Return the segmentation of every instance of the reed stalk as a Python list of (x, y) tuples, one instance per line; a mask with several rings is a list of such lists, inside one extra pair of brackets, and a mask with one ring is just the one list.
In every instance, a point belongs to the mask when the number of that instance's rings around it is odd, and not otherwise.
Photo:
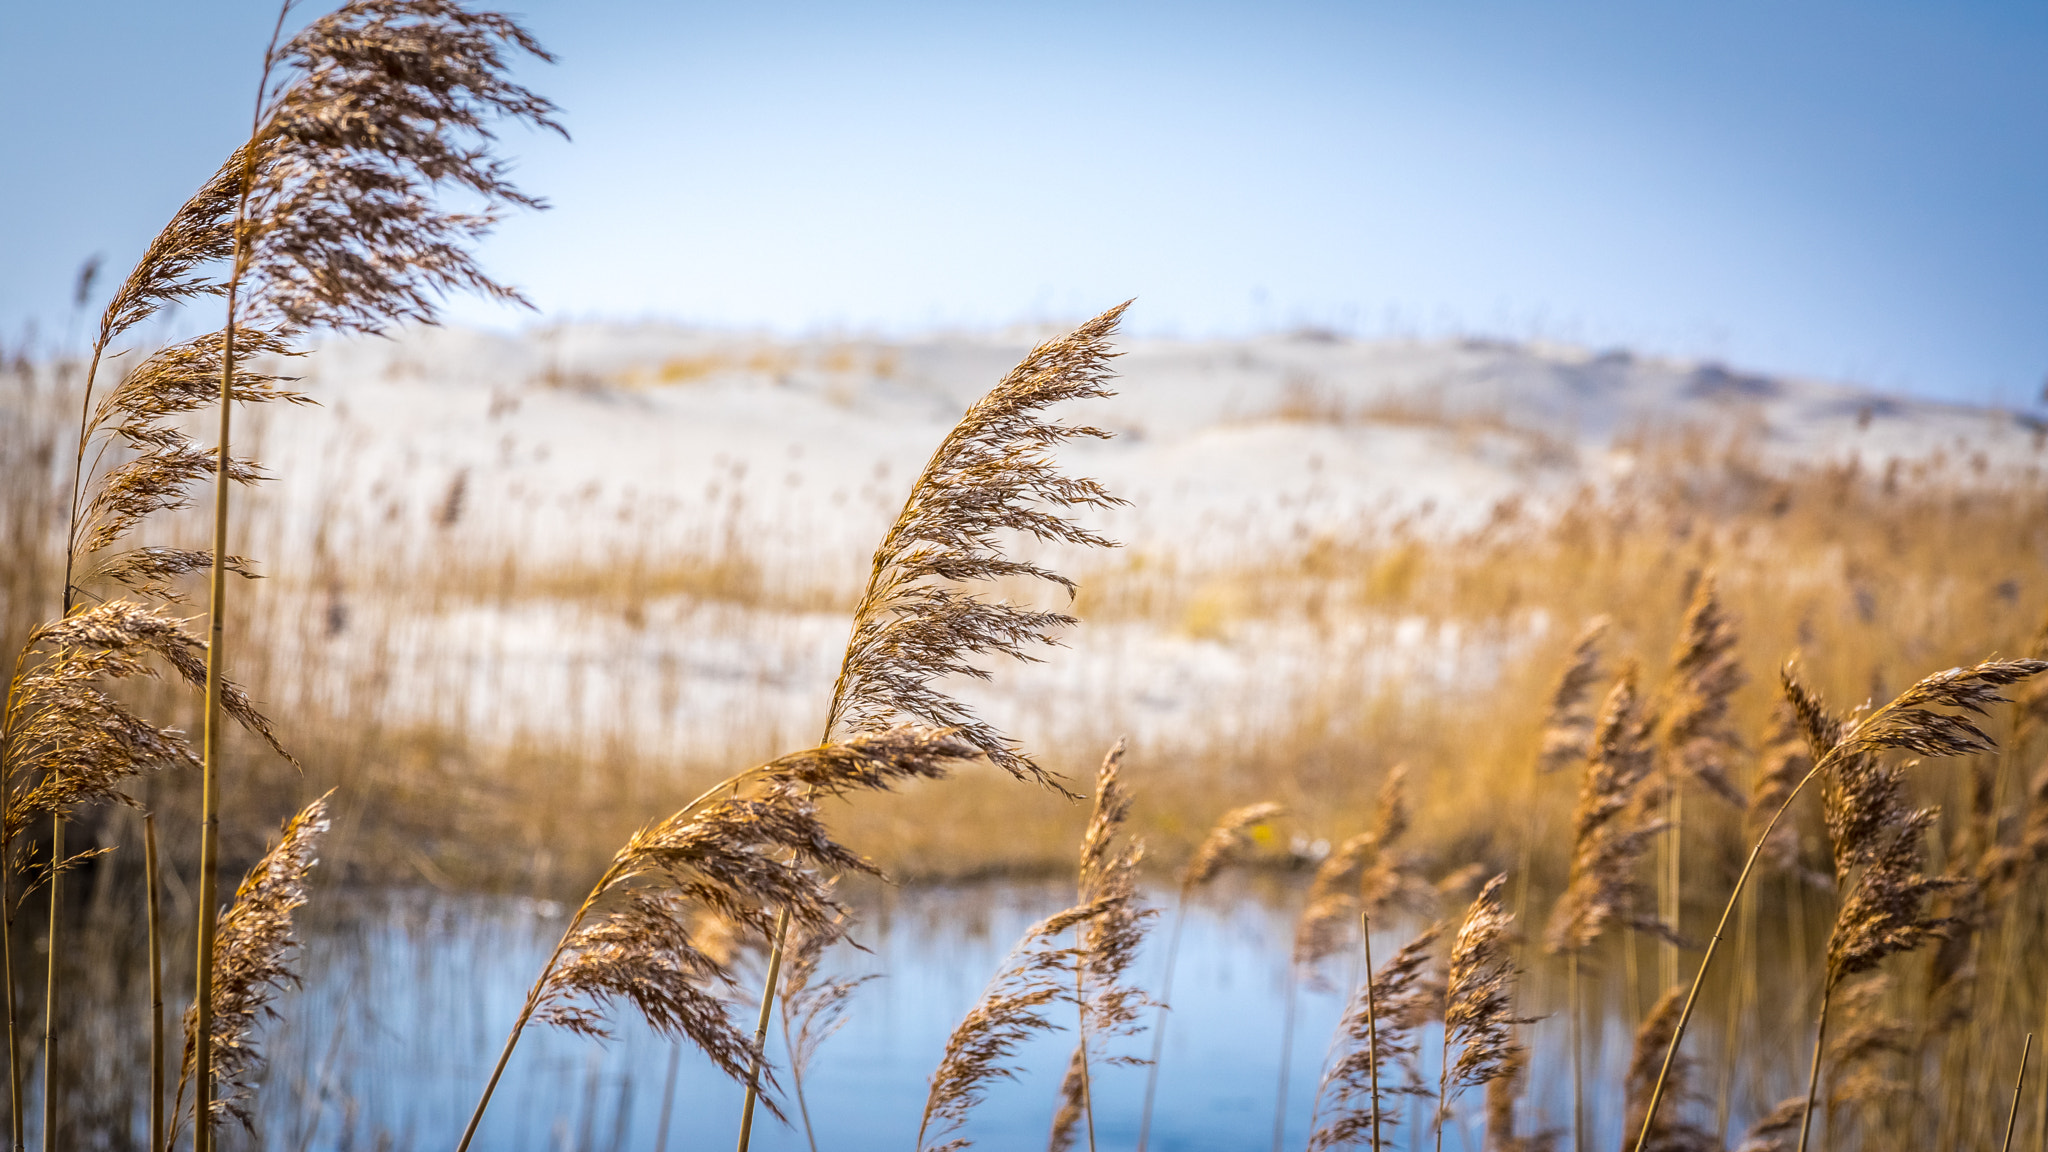
[(2010, 1152), (2011, 1145), (2022, 1095), (2031, 1047), (2031, 1041), (2033, 1033), (2029, 1032), (2025, 1037), (2019, 1071), (2015, 1083), (2012, 1102), (2000, 1152)]
[(60, 930), (62, 862), (65, 858), (64, 838), (65, 822), (60, 815), (53, 815), (50, 872), (47, 885), (49, 898), (43, 1042), (43, 1148), (48, 1152), (58, 1146), (58, 1126), (60, 1122), (57, 1035), (56, 1020), (60, 987)]
[(1371, 956), (1369, 915), (1361, 912), (1361, 933), (1364, 958), (1364, 973), (1368, 1034), (1368, 1056), (1370, 1068), (1371, 1116), (1371, 1147), (1374, 1152), (1381, 1152), (1381, 1121), (1380, 1088), (1378, 1073), (1379, 1051), (1376, 1011), (1374, 1002), (1373, 969)]
[[(1567, 953), (1567, 1011), (1571, 1072), (1574, 1152), (1585, 1152), (1586, 1146), (1583, 1085), (1582, 1032), (1580, 993), (1580, 962), (1579, 951), (1575, 949)], [(1655, 1099), (1653, 1095), (1651, 1108), (1654, 1113)]]
[(1830, 979), (1824, 986), (1818, 1012), (1817, 1029), (1804, 1106), (1801, 1116), (1797, 1152), (1807, 1152), (1811, 1120), (1817, 1095), (1834, 982)]
[(143, 816), (146, 896), (147, 962), (149, 966), (150, 1034), (150, 1065), (148, 1087), (150, 1152), (164, 1152), (164, 1119), (163, 1094), (165, 1063), (165, 1041), (163, 1019), (159, 860), (156, 839), (154, 813), (145, 811)]
[(1818, 700), (1797, 683), (1788, 664), (1781, 678), (1788, 698), (1799, 713), (1813, 746), (1814, 764), (1787, 793), (1751, 849), (1715, 927), (1689, 989), (1648, 1105), (1634, 1152), (1644, 1152), (1684, 1033), (1728, 922), (1776, 826), (1810, 782), (1854, 757), (1870, 758), (1895, 748), (1929, 755), (1956, 756), (1992, 748), (1991, 739), (1971, 722), (1967, 715), (1984, 715), (1989, 704), (2008, 702), (1996, 690), (2048, 670), (2048, 662), (2037, 660), (1991, 661), (1929, 675), (1856, 724), (1843, 725), (1826, 716)]
[(1092, 1108), (1092, 1100), (1088, 1048), (1089, 1039), (1087, 1030), (1089, 1011), (1086, 984), (1088, 952), (1084, 926), (1077, 924), (1074, 929), (1075, 939), (1075, 998), (1077, 1022), (1077, 1046), (1073, 1063), (1078, 1072), (1078, 1087), (1089, 1152), (1096, 1152), (1096, 1139)]
[[(869, 579), (858, 604), (819, 740), (823, 745), (838, 731), (869, 732), (907, 718), (957, 731), (998, 768), (1071, 797), (1062, 784), (968, 706), (933, 685), (951, 675), (990, 678), (974, 657), (993, 652), (1029, 661), (1026, 645), (1055, 643), (1055, 631), (1078, 622), (1069, 615), (992, 602), (957, 588), (961, 583), (1024, 576), (1076, 592), (1074, 582), (1042, 566), (1008, 559), (995, 539), (998, 532), (1022, 533), (1043, 542), (1108, 547), (1114, 543), (1054, 509), (1121, 505), (1097, 481), (1061, 476), (1047, 451), (1072, 437), (1108, 438), (1100, 429), (1047, 422), (1041, 409), (1060, 401), (1109, 396), (1108, 340), (1127, 306), (1126, 300), (1060, 339), (1041, 344), (961, 417), (921, 470), (907, 501), (872, 556)], [(754, 1059), (743, 1100), (738, 1152), (748, 1152), (765, 1036), (776, 994), (789, 921), (781, 916), (772, 938)]]
[(10, 1146), (13, 1152), (24, 1152), (22, 1093), (22, 1075), (18, 1052), (15, 970), (12, 962), (15, 902), (13, 894), (13, 846), (0, 837), (0, 968), (4, 968), (4, 989), (8, 1052)]
[(762, 1051), (779, 987), (779, 980), (790, 921), (790, 910), (785, 907), (778, 911), (753, 1041), (755, 1053), (746, 1084), (737, 1143), (738, 1152), (747, 1152), (750, 1145), (755, 1109), (759, 1094)]

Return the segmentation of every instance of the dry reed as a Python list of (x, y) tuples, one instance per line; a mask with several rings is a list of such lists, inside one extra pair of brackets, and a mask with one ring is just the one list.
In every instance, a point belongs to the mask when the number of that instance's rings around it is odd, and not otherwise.
[[(1056, 585), (1073, 597), (1076, 584), (1048, 567), (1008, 557), (999, 540), (1004, 535), (1024, 535), (1043, 543), (1109, 547), (1115, 542), (1082, 526), (1065, 511), (1123, 504), (1092, 479), (1068, 477), (1058, 470), (1049, 450), (1074, 437), (1108, 438), (1100, 429), (1048, 421), (1042, 410), (1063, 401), (1110, 396), (1109, 340), (1128, 302), (1104, 312), (1067, 335), (1035, 347), (1004, 379), (966, 411), (929, 459), (876, 550), (826, 712), (822, 741), (839, 731), (874, 732), (907, 718), (956, 730), (998, 768), (1071, 797), (1059, 780), (939, 684), (947, 677), (992, 678), (979, 659), (994, 654), (1034, 662), (1030, 647), (1055, 644), (1060, 630), (1076, 622), (1072, 616), (984, 598), (958, 585), (1024, 578)], [(754, 1041), (757, 1050), (766, 1038), (790, 920), (784, 914), (775, 927)], [(757, 1087), (750, 1078), (741, 1113), (739, 1152), (749, 1149)]]
[(1511, 916), (1501, 908), (1500, 892), (1507, 878), (1503, 873), (1488, 881), (1474, 900), (1454, 940), (1447, 971), (1443, 1028), (1443, 1050), (1438, 1087), (1435, 1123), (1437, 1147), (1441, 1149), (1443, 1128), (1449, 1122), (1452, 1100), (1464, 1089), (1486, 1085), (1506, 1073), (1515, 1046), (1513, 1029), (1520, 1021), (1512, 1016), (1514, 967), (1509, 953)]
[(971, 1146), (971, 1140), (955, 1135), (996, 1080), (1016, 1079), (1018, 1068), (1011, 1063), (1017, 1048), (1034, 1035), (1060, 1027), (1049, 1015), (1056, 1004), (1073, 1003), (1072, 976), (1079, 962), (1074, 949), (1058, 945), (1059, 937), (1101, 913), (1095, 905), (1075, 905), (1030, 927), (976, 1004), (950, 1035), (941, 1060), (931, 1078), (916, 1145), (918, 1152), (951, 1152)]
[[(979, 750), (951, 731), (900, 725), (779, 758), (736, 775), (674, 814), (637, 832), (618, 852), (580, 905), (531, 988), (458, 1147), (468, 1147), (526, 1024), (534, 1018), (589, 1036), (609, 1035), (604, 1013), (617, 1002), (634, 1008), (657, 1033), (694, 1044), (720, 1071), (745, 1084), (776, 1086), (760, 1063), (760, 1040), (748, 1037), (730, 1017), (726, 1001), (710, 989), (735, 987), (729, 959), (702, 942), (699, 912), (764, 940), (792, 920), (814, 939), (837, 939), (842, 909), (822, 871), (879, 874), (874, 866), (833, 839), (818, 815), (816, 797), (892, 788), (907, 781), (940, 779)], [(780, 1119), (781, 1108), (770, 1093), (766, 1106)]]
[[(1370, 1142), (1377, 1149), (1389, 1095), (1429, 1096), (1418, 1066), (1421, 1031), (1441, 1014), (1445, 991), (1432, 972), (1434, 953), (1444, 926), (1429, 925), (1368, 978), (1352, 995), (1337, 1029), (1338, 1051), (1323, 1075), (1317, 1094), (1316, 1117), (1308, 1147), (1313, 1152)], [(1400, 1084), (1383, 1084), (1382, 1074), (1396, 1068), (1405, 1076)]]
[[(1650, 1096), (1658, 1079), (1664, 1055), (1673, 1038), (1684, 999), (1684, 988), (1674, 985), (1665, 991), (1637, 1029), (1624, 1085), (1624, 1133), (1642, 1130), (1648, 1115)], [(1648, 1148), (1656, 1152), (1718, 1152), (1721, 1146), (1714, 1134), (1666, 1111), (1650, 1129)], [(1687, 1098), (1692, 1062), (1681, 1054), (1668, 1075), (1667, 1090), (1678, 1099)]]
[(293, 934), (293, 913), (307, 902), (306, 882), (320, 841), (329, 828), (328, 793), (286, 821), (277, 842), (245, 876), (231, 905), (218, 914), (218, 927), (213, 937), (216, 978), (210, 1020), (213, 1043), (202, 1049), (197, 1034), (202, 1015), (193, 1007), (184, 1014), (185, 1039), (176, 1102), (173, 1107), (170, 1141), (174, 1143), (182, 1120), (185, 1083), (196, 1078), (196, 1063), (202, 1050), (210, 1055), (213, 1080), (230, 1091), (207, 1100), (212, 1123), (237, 1119), (253, 1133), (250, 1099), (262, 1060), (253, 1035), (259, 1017), (276, 1015), (269, 1005), (278, 991), (301, 984), (295, 965), (300, 946)]
[[(1117, 844), (1130, 813), (1131, 800), (1120, 779), (1125, 744), (1121, 739), (1104, 758), (1097, 774), (1091, 817), (1083, 837), (1079, 860), (1077, 905), (1098, 909), (1084, 924), (1076, 926), (1076, 988), (1078, 1041), (1061, 1092), (1062, 1104), (1053, 1125), (1048, 1147), (1058, 1152), (1072, 1145), (1076, 1121), (1085, 1123), (1090, 1152), (1094, 1152), (1095, 1137), (1089, 1070), (1097, 1049), (1110, 1039), (1135, 1034), (1140, 1011), (1149, 1001), (1143, 993), (1123, 981), (1143, 939), (1146, 924), (1156, 913), (1142, 904), (1137, 889), (1137, 870), (1143, 855), (1142, 843)], [(1141, 1063), (1130, 1057), (1107, 1057), (1117, 1063)]]

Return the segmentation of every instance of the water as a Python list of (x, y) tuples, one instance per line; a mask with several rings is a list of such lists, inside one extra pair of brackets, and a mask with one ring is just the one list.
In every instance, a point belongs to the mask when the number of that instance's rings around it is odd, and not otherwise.
[[(304, 923), (306, 988), (281, 994), (259, 1040), (271, 1063), (258, 1097), (258, 1144), (294, 1150), (452, 1149), (532, 979), (563, 926), (568, 909), (534, 900), (427, 892), (327, 894)], [(913, 1149), (929, 1076), (953, 1027), (978, 997), (1020, 932), (1072, 896), (1064, 885), (995, 882), (895, 890), (863, 898), (858, 938), (870, 951), (836, 947), (825, 966), (838, 974), (882, 973), (857, 993), (842, 1031), (828, 1041), (804, 1082), (820, 1148), (843, 1152)], [(1179, 961), (1151, 1144), (1162, 1152), (1271, 1148), (1288, 981), (1286, 958), (1294, 918), (1290, 892), (1280, 885), (1224, 884), (1190, 911)], [(594, 1042), (539, 1024), (526, 1030), (474, 1145), (497, 1152), (647, 1152), (663, 1145), (659, 1126), (672, 1046), (618, 1010), (615, 1040)], [(995, 1082), (963, 1134), (989, 1149), (1040, 1147), (1046, 1139), (1071, 1031), (1027, 1045), (1016, 1080)], [(1284, 1148), (1305, 1147), (1318, 1076), (1355, 962), (1330, 964), (1330, 987), (1298, 986)], [(732, 1148), (742, 1091), (692, 1051), (682, 1053), (665, 1148), (679, 1150)], [(1535, 1094), (1520, 1107), (1520, 1132), (1570, 1128), (1570, 1087), (1562, 1020), (1554, 1016), (1533, 1026)], [(1146, 1074), (1142, 1067), (1097, 1065), (1093, 1082), (1099, 1147), (1134, 1148)], [(1608, 1011), (1593, 1032), (1588, 1084), (1618, 1086), (1629, 1039), (1620, 1011)], [(1445, 1133), (1445, 1149), (1480, 1149), (1483, 1101), (1471, 1091)], [(764, 1152), (807, 1149), (802, 1129), (763, 1117), (753, 1144)], [(1611, 1091), (1595, 1092), (1593, 1146), (1618, 1143), (1621, 1123)], [(1135, 977), (1156, 989), (1170, 911), (1162, 915)], [(1427, 1101), (1388, 1126), (1389, 1147), (1432, 1147), (1414, 1135)], [(1374, 936), (1374, 956), (1383, 960), (1414, 931), (1411, 923)], [(1539, 1010), (1563, 991), (1532, 980), (1523, 998)], [(1145, 1056), (1150, 1035), (1118, 1043), (1115, 1054)], [(1433, 1077), (1437, 1037), (1423, 1037), (1425, 1074)]]

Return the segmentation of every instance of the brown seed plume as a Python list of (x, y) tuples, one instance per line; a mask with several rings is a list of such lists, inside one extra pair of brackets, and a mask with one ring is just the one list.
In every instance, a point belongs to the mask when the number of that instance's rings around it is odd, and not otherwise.
[[(1687, 989), (1675, 985), (1663, 994), (1637, 1030), (1625, 1081), (1626, 1118), (1622, 1131), (1632, 1137), (1642, 1132), (1650, 1097), (1675, 1034)], [(1650, 1130), (1644, 1152), (1720, 1152), (1721, 1145), (1713, 1133), (1682, 1120), (1676, 1108), (1660, 1107), (1654, 1126)], [(1692, 1062), (1682, 1051), (1672, 1055), (1665, 1091), (1674, 1102), (1687, 1098)]]
[[(1125, 745), (1121, 740), (1108, 752), (1098, 771), (1091, 819), (1084, 835), (1078, 868), (1078, 904), (1099, 910), (1085, 922), (1078, 950), (1081, 1036), (1061, 1088), (1062, 1104), (1054, 1122), (1049, 1146), (1057, 1150), (1071, 1145), (1077, 1123), (1086, 1115), (1089, 1068), (1106, 1039), (1135, 1034), (1140, 1010), (1149, 1002), (1141, 991), (1124, 983), (1124, 975), (1134, 959), (1154, 910), (1144, 907), (1138, 898), (1136, 872), (1142, 857), (1142, 844), (1116, 845), (1128, 817), (1132, 800), (1120, 781)], [(1143, 1063), (1122, 1056), (1112, 1063)]]
[(1797, 1144), (1806, 1104), (1804, 1094), (1782, 1100), (1750, 1128), (1735, 1152), (1793, 1152)]
[[(213, 1123), (232, 1118), (250, 1127), (252, 1078), (262, 1061), (252, 1035), (259, 1015), (276, 1015), (268, 1004), (278, 991), (301, 983), (294, 965), (300, 946), (292, 934), (294, 912), (306, 903), (306, 877), (317, 861), (317, 844), (329, 827), (327, 804), (331, 791), (285, 822), (278, 843), (251, 869), (238, 888), (234, 902), (219, 915), (213, 950), (216, 978), (213, 986), (211, 1060), (216, 1093), (212, 1106)], [(176, 1116), (181, 1115), (184, 1085), (193, 1072), (197, 1011), (189, 1007), (185, 1015), (185, 1043)]]
[(1057, 944), (1062, 934), (1100, 914), (1099, 906), (1078, 904), (1030, 927), (982, 996), (950, 1036), (941, 1061), (932, 1077), (917, 1141), (918, 1152), (951, 1152), (971, 1145), (965, 1138), (944, 1139), (958, 1131), (995, 1080), (1016, 1078), (1018, 1069), (1010, 1063), (1018, 1046), (1036, 1034), (1059, 1028), (1049, 1014), (1056, 1005), (1073, 1003), (1072, 978), (1077, 958), (1075, 950)]
[[(1316, 1097), (1317, 1122), (1309, 1144), (1310, 1152), (1357, 1146), (1371, 1139), (1376, 1108), (1384, 1126), (1393, 1123), (1398, 1096), (1429, 1096), (1418, 1067), (1420, 1032), (1439, 1016), (1444, 989), (1431, 978), (1433, 953), (1445, 927), (1438, 923), (1425, 929), (1376, 971), (1369, 985), (1361, 985), (1352, 995), (1337, 1029), (1337, 1052), (1321, 1080)], [(1375, 1077), (1379, 1086), (1379, 1099), (1372, 1094)], [(1374, 1064), (1375, 1036), (1378, 1064)]]
[(1400, 764), (1391, 770), (1379, 793), (1373, 829), (1342, 841), (1318, 866), (1296, 929), (1292, 962), (1308, 970), (1311, 982), (1320, 982), (1316, 966), (1343, 947), (1361, 911), (1377, 916), (1397, 902), (1416, 903), (1433, 894), (1416, 874), (1413, 863), (1399, 851), (1398, 842), (1409, 826), (1405, 788), (1408, 769)]
[(1573, 818), (1573, 852), (1566, 889), (1552, 912), (1545, 944), (1551, 952), (1580, 951), (1591, 944), (1609, 922), (1619, 919), (1653, 931), (1658, 927), (1635, 916), (1641, 896), (1637, 873), (1653, 838), (1666, 827), (1649, 815), (1661, 801), (1653, 779), (1654, 749), (1649, 736), (1655, 723), (1637, 696), (1635, 667), (1625, 667), (1603, 706)]
[(1143, 904), (1137, 889), (1137, 871), (1143, 855), (1142, 843), (1116, 844), (1130, 813), (1130, 796), (1119, 780), (1125, 744), (1121, 740), (1105, 757), (1098, 773), (1093, 814), (1082, 845), (1077, 903), (1099, 909), (1087, 922), (1082, 943), (1082, 1005), (1089, 1044), (1135, 1032), (1139, 1009), (1148, 1002), (1141, 991), (1124, 983), (1124, 977), (1142, 942), (1148, 923), (1157, 913)]
[[(515, 54), (553, 60), (512, 18), (442, 0), (352, 0), (278, 46), (268, 62), (273, 80), (255, 140), (235, 274), (244, 282), (248, 309), (232, 321), (294, 332), (316, 327), (375, 332), (401, 322), (435, 322), (442, 296), (459, 290), (523, 304), (518, 292), (487, 277), (469, 249), (498, 222), (506, 206), (542, 207), (507, 180), (507, 164), (490, 153), (501, 120), (562, 133), (553, 104), (508, 79)], [(444, 210), (437, 194), (453, 188), (477, 206), (467, 213)]]
[(1600, 644), (1610, 626), (1608, 618), (1600, 615), (1589, 621), (1573, 643), (1572, 651), (1552, 691), (1545, 727), (1541, 736), (1537, 764), (1539, 772), (1550, 773), (1584, 762), (1597, 720), (1592, 701), (1592, 690), (1602, 677), (1600, 662)]
[(1031, 646), (1057, 643), (1057, 632), (1074, 622), (1071, 616), (984, 599), (961, 585), (1023, 576), (1057, 585), (1073, 595), (1074, 582), (1044, 567), (1007, 556), (999, 535), (1016, 532), (1043, 541), (1105, 548), (1113, 543), (1063, 514), (1066, 509), (1122, 504), (1093, 480), (1064, 476), (1048, 453), (1070, 437), (1107, 437), (1100, 429), (1049, 422), (1040, 412), (1061, 401), (1109, 396), (1109, 338), (1126, 305), (1118, 305), (1058, 340), (1042, 344), (966, 412), (931, 457), (876, 553), (828, 710), (827, 731), (866, 732), (907, 717), (955, 729), (1005, 771), (1066, 793), (1059, 781), (939, 684), (951, 675), (988, 679), (992, 673), (977, 659), (991, 654), (1032, 661)]
[[(11, 682), (4, 718), (0, 716), (0, 763), (5, 765), (6, 789), (4, 836), (9, 844), (38, 814), (67, 813), (80, 804), (127, 800), (118, 790), (126, 780), (157, 767), (197, 765), (197, 757), (181, 732), (142, 720), (109, 691), (117, 681), (157, 675), (150, 658), (162, 659), (189, 683), (204, 683), (204, 647), (164, 612), (117, 599), (79, 609), (64, 620), (43, 625), (32, 633)], [(240, 722), (278, 747), (268, 724), (240, 688), (229, 684), (224, 692), (226, 707)]]
[(1233, 809), (1223, 815), (1200, 843), (1179, 877), (1180, 890), (1184, 895), (1211, 882), (1224, 870), (1240, 859), (1251, 846), (1250, 832), (1277, 819), (1285, 810), (1280, 804), (1269, 802), (1261, 802)]
[(1828, 945), (1828, 988), (1833, 988), (1847, 978), (1872, 969), (1891, 955), (1914, 949), (1943, 935), (1947, 922), (1925, 913), (1927, 898), (1964, 883), (1952, 877), (1928, 878), (1919, 872), (1924, 835), (1936, 816), (1932, 808), (1909, 812), (1901, 810), (1892, 813), (1880, 843), (1867, 850), (1865, 864), (1841, 906)]
[(1074, 1147), (1077, 1134), (1089, 1106), (1088, 1093), (1088, 1072), (1082, 1047), (1077, 1046), (1070, 1056), (1058, 1090), (1059, 1105), (1053, 1118), (1048, 1144), (1048, 1152), (1065, 1152)]
[[(791, 754), (739, 775), (702, 807), (687, 808), (636, 833), (620, 851), (572, 919), (557, 960), (535, 991), (533, 1017), (588, 1036), (609, 1036), (606, 1012), (617, 1002), (633, 1007), (658, 1033), (694, 1043), (723, 1072), (744, 1083), (758, 1050), (728, 1013), (728, 1002), (715, 991), (735, 984), (728, 958), (699, 938), (702, 913), (761, 938), (771, 934), (778, 910), (786, 910), (811, 947), (822, 949), (839, 936), (842, 909), (822, 872), (876, 872), (872, 865), (833, 840), (818, 816), (814, 797), (861, 789), (884, 789), (906, 780), (942, 778), (956, 762), (978, 754), (973, 746), (949, 731), (899, 726), (834, 745)], [(762, 1070), (763, 1100), (780, 1117), (772, 1073)]]
[(1739, 639), (1732, 621), (1719, 602), (1714, 574), (1708, 571), (1699, 579), (1672, 658), (1673, 682), (1662, 710), (1664, 722), (1661, 737), (1674, 772), (1697, 780), (1729, 803), (1741, 808), (1745, 800), (1729, 774), (1730, 761), (1741, 748), (1741, 740), (1730, 726), (1728, 715), (1733, 695), (1748, 680), (1734, 654)]
[(1486, 1084), (1504, 1073), (1514, 1047), (1513, 1030), (1518, 1021), (1512, 1014), (1514, 968), (1510, 951), (1512, 915), (1503, 910), (1500, 895), (1507, 876), (1500, 874), (1488, 881), (1474, 900), (1455, 938), (1448, 966), (1445, 1015), (1446, 1049), (1455, 1049), (1455, 1058), (1448, 1066), (1445, 1085), (1447, 1097), (1465, 1088)]

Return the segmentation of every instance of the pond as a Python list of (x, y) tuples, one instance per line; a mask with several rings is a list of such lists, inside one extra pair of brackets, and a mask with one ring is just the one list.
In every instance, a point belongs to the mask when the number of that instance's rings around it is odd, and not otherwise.
[[(564, 925), (569, 909), (539, 900), (423, 891), (329, 893), (305, 911), (304, 988), (282, 992), (258, 1040), (269, 1061), (256, 1105), (256, 1146), (291, 1150), (453, 1149), (532, 978)], [(1275, 1105), (1285, 1063), (1287, 1104), (1279, 1148), (1307, 1146), (1318, 1080), (1357, 960), (1330, 962), (1324, 985), (1289, 978), (1294, 892), (1285, 883), (1255, 880), (1220, 884), (1189, 909), (1176, 973), (1149, 1147), (1164, 1152), (1275, 1147)], [(841, 944), (826, 957), (831, 974), (878, 974), (855, 994), (842, 1031), (827, 1041), (803, 1083), (821, 1151), (913, 1150), (928, 1082), (951, 1030), (976, 1000), (1020, 933), (1072, 896), (1066, 885), (1004, 881), (870, 891), (856, 898), (862, 951)], [(495, 1152), (601, 1152), (724, 1149), (734, 1146), (742, 1090), (692, 1050), (679, 1051), (633, 1018), (615, 1018), (615, 1039), (595, 1042), (540, 1024), (525, 1031), (474, 1145)], [(963, 1134), (989, 1149), (1034, 1148), (1045, 1144), (1072, 1030), (1031, 1042), (1019, 1054), (1020, 1075), (994, 1083)], [(1533, 1045), (1530, 1092), (1517, 1108), (1518, 1132), (1570, 1132), (1572, 1106), (1561, 988), (1539, 982), (1545, 963), (1523, 986), (1524, 1014), (1551, 1014), (1523, 1030)], [(1611, 979), (1589, 1026), (1585, 1072), (1590, 1146), (1611, 1148), (1621, 1140), (1619, 1089), (1629, 1051), (1629, 1024)], [(1097, 1146), (1136, 1147), (1147, 1069), (1104, 1063), (1093, 1074)], [(1483, 1146), (1484, 1099), (1469, 1091), (1445, 1131), (1444, 1148), (1476, 1152)], [(1158, 988), (1171, 914), (1171, 892), (1150, 893), (1161, 913), (1134, 973), (1141, 986)], [(1425, 1119), (1431, 1102), (1417, 1097), (1387, 1123), (1388, 1148), (1434, 1147)], [(765, 1152), (808, 1150), (804, 1129), (762, 1117), (752, 1146)], [(1389, 957), (1418, 927), (1408, 922), (1374, 934), (1374, 958)], [(1147, 1056), (1149, 1033), (1113, 1045), (1115, 1055)], [(1437, 1038), (1423, 1037), (1423, 1071), (1433, 1082)], [(1756, 1113), (1751, 1102), (1737, 1101), (1734, 1130)], [(1281, 1055), (1291, 995), (1296, 1016), (1284, 1062)], [(1701, 1044), (1718, 1044), (1711, 1021), (1700, 1023)], [(782, 1062), (780, 1031), (772, 1030), (772, 1055)], [(1711, 1103), (1691, 1106), (1711, 1126)]]

